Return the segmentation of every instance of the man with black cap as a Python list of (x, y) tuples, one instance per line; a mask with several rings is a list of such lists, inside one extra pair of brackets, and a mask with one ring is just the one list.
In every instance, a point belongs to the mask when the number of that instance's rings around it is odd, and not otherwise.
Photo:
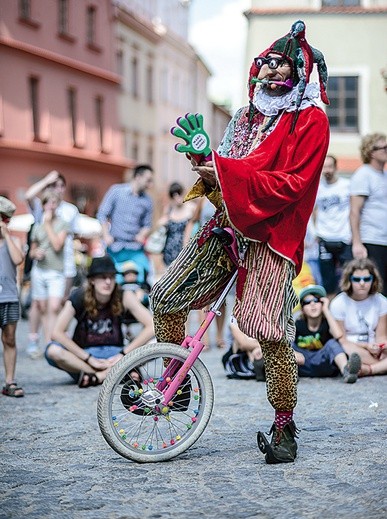
[[(58, 317), (52, 335), (53, 341), (48, 344), (45, 355), (49, 364), (67, 372), (78, 384), (80, 388), (84, 388), (101, 384), (112, 366), (126, 354), (149, 341), (154, 334), (151, 314), (138, 300), (135, 294), (130, 291), (123, 292), (115, 282), (116, 271), (114, 263), (110, 256), (105, 256), (100, 258), (94, 258), (89, 268), (87, 285), (73, 291)], [(121, 325), (127, 311), (144, 327), (133, 339), (125, 346)], [(73, 317), (78, 321), (72, 338), (67, 333)]]
[[(275, 411), (270, 444), (263, 433), (258, 433), (258, 445), (268, 463), (293, 462), (296, 456), (296, 427), (292, 416), (297, 400), (297, 366), (291, 344), (296, 336), (292, 311), (298, 302), (291, 282), (301, 267), (306, 226), (313, 209), (321, 172), (329, 141), (329, 127), (326, 115), (317, 105), (317, 98), (328, 104), (326, 93), (327, 71), (323, 55), (306, 42), (304, 22), (296, 21), (288, 34), (276, 41), (252, 62), (249, 79), (249, 106), (240, 109), (230, 123), (218, 150), (193, 167), (200, 177), (185, 199), (206, 195), (218, 210), (181, 253), (166, 273), (154, 287), (151, 296), (156, 335), (158, 341), (181, 343), (184, 337), (184, 326), (189, 310), (203, 307), (215, 299), (231, 277), (233, 268), (222, 246), (210, 232), (213, 227), (232, 226), (236, 231), (240, 254), (234, 315), (242, 332), (258, 340), (262, 348), (265, 363), (268, 398)], [(318, 68), (320, 84), (308, 83), (315, 62)]]

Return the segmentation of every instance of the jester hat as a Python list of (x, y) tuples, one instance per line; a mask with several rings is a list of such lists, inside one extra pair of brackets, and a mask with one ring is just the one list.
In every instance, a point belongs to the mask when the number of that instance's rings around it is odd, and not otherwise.
[[(296, 104), (297, 112), (300, 107), (306, 86), (309, 82), (314, 63), (316, 63), (319, 76), (320, 93), (322, 101), (328, 106), (329, 102), (326, 91), (328, 78), (327, 69), (323, 54), (318, 50), (310, 46), (305, 37), (305, 31), (306, 27), (304, 21), (298, 20), (292, 26), (288, 34), (272, 43), (270, 47), (261, 53), (258, 57), (265, 57), (271, 53), (276, 53), (280, 55), (290, 63), (292, 71), (292, 80), (294, 85), (298, 85), (298, 93)], [(249, 73), (249, 85), (248, 83), (250, 101), (254, 100), (253, 99), (255, 84), (252, 80), (258, 76), (259, 70), (254, 60)]]

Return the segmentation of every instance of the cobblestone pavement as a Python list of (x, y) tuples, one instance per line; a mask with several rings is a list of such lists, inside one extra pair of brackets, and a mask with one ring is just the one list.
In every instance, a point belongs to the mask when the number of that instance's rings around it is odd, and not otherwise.
[(48, 366), (45, 359), (30, 361), (24, 352), (26, 341), (26, 324), (23, 320), (18, 329), (19, 351), (17, 379), (27, 392), (24, 399), (12, 399), (0, 395), (1, 437), (0, 518), (109, 518), (113, 519), (200, 518), (336, 518), (367, 519), (387, 517), (386, 477), (387, 473), (386, 411), (387, 377), (375, 377), (358, 381), (355, 385), (345, 385), (338, 379), (302, 379), (299, 383), (299, 402), (296, 412), (296, 422), (301, 431), (299, 442), (299, 456), (294, 464), (267, 466), (256, 445), (256, 431), (269, 431), (273, 413), (266, 399), (264, 382), (226, 380), (220, 361), (221, 351), (214, 349), (202, 353), (202, 358), (209, 368), (215, 384), (215, 408), (209, 426), (197, 443), (187, 452), (170, 462), (155, 464), (137, 464), (120, 457), (105, 442), (98, 428), (96, 414), (98, 388), (78, 389), (65, 374)]

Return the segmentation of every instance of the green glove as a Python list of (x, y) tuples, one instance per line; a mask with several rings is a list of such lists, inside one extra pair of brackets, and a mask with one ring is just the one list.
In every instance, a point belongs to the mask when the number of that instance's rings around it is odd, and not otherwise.
[(183, 153), (189, 153), (198, 162), (211, 156), (212, 151), (210, 145), (210, 140), (208, 135), (203, 128), (203, 114), (196, 114), (188, 113), (184, 117), (177, 118), (177, 124), (180, 126), (171, 128), (171, 132), (174, 136), (184, 140), (186, 144), (176, 144), (175, 147), (176, 151)]

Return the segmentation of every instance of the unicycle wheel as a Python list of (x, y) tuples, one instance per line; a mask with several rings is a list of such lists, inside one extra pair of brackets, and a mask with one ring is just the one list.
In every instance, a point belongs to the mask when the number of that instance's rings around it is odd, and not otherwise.
[(178, 389), (176, 394), (171, 401), (163, 405), (163, 395), (160, 389), (160, 381), (163, 385), (170, 383), (173, 376), (164, 380), (163, 375), (166, 365), (175, 359), (181, 366), (191, 351), (177, 345), (165, 343), (156, 343), (141, 347), (129, 353), (112, 368), (103, 384), (98, 401), (98, 421), (102, 434), (109, 445), (119, 454), (128, 459), (139, 462), (156, 462), (168, 460), (184, 452), (196, 442), (206, 428), (212, 412), (214, 400), (214, 393), (212, 381), (209, 372), (201, 360), (197, 359)]

